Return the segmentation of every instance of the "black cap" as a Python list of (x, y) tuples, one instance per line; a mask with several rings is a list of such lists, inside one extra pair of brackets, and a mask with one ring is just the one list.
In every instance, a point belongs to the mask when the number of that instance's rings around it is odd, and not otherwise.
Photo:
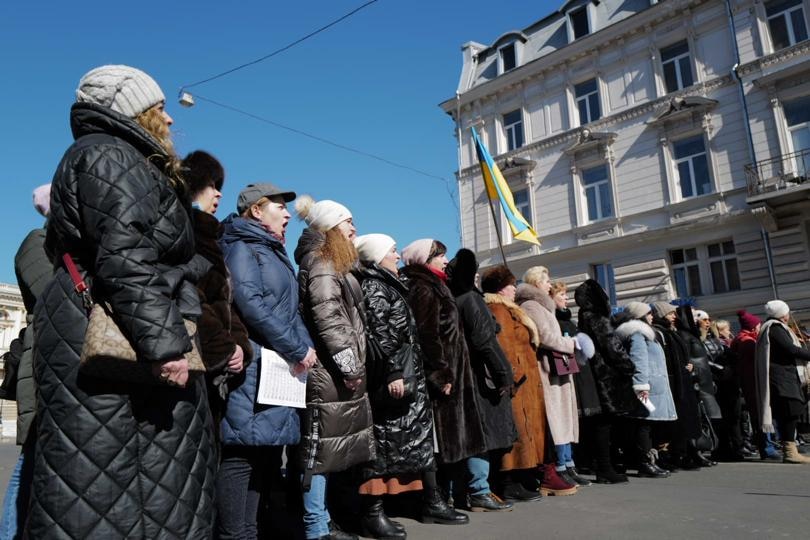
[(240, 193), (237, 202), (237, 211), (240, 215), (246, 211), (250, 206), (263, 197), (282, 197), (285, 202), (290, 202), (296, 198), (296, 194), (291, 191), (284, 191), (273, 184), (269, 183), (248, 184)]

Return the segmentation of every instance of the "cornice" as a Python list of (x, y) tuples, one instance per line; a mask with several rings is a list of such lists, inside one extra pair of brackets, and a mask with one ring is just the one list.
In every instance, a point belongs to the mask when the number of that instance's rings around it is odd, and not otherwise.
[(806, 40), (791, 47), (786, 48), (748, 63), (742, 65), (738, 67), (737, 72), (740, 77), (745, 77), (768, 67), (789, 61), (793, 58), (810, 53), (810, 40)]
[[(690, 96), (700, 97), (719, 88), (733, 84), (733, 78), (729, 75), (724, 75), (692, 86), (677, 92), (671, 93), (628, 109), (616, 113), (584, 126), (578, 126), (556, 135), (536, 141), (514, 150), (493, 157), (498, 161), (514, 157), (528, 158), (531, 153), (555, 147), (570, 141), (576, 141), (584, 127), (592, 132), (607, 131), (607, 128), (652, 113), (669, 106), (673, 99)], [(481, 170), (477, 163), (458, 171), (457, 176), (461, 181)]]

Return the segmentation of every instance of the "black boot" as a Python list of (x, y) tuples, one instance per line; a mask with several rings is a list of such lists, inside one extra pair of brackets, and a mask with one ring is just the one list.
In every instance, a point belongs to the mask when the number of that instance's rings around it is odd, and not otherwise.
[(531, 491), (527, 489), (519, 482), (510, 481), (509, 483), (504, 483), (502, 496), (504, 500), (508, 502), (527, 502), (539, 500), (543, 497), (542, 496), (539, 491)]
[(602, 469), (598, 470), (597, 469), (595, 482), (599, 484), (610, 484), (627, 483), (629, 480), (627, 475), (616, 472), (611, 465)]
[(638, 467), (638, 474), (640, 477), (655, 478), (666, 478), (670, 476), (669, 472), (662, 469), (649, 462), (642, 462)]
[(451, 507), (447, 503), (441, 494), (438, 490), (424, 490), (424, 499), (421, 514), (421, 522), (428, 524), (433, 524), (460, 525), (469, 523), (469, 517), (465, 514), (456, 511)]
[(365, 537), (388, 540), (405, 539), (406, 533), (395, 526), (384, 512), (383, 502), (382, 497), (376, 496), (363, 496), (365, 509), (364, 515), (361, 518), (361, 534)]
[(504, 501), (492, 492), (480, 495), (469, 495), (469, 509), (473, 512), (500, 512), (511, 511), (513, 508), (513, 503)]
[(579, 486), (587, 486), (591, 485), (591, 481), (587, 480), (581, 476), (575, 467), (567, 467), (567, 472), (571, 479)]
[(357, 536), (353, 534), (343, 531), (333, 522), (329, 522), (329, 532), (326, 536), (322, 536), (317, 540), (359, 540)]

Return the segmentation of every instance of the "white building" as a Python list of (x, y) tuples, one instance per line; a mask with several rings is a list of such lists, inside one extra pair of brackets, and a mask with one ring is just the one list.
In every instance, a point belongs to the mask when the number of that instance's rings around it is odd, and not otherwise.
[(590, 275), (602, 281), (615, 303), (689, 297), (714, 316), (732, 319), (740, 307), (762, 315), (762, 304), (777, 295), (789, 303), (799, 319), (810, 320), (808, 245), (810, 238), (810, 183), (806, 183), (805, 165), (810, 161), (810, 0), (571, 0), (553, 13), (523, 29), (506, 32), (491, 45), (469, 42), (462, 46), (463, 64), (457, 96), (442, 103), (442, 108), (456, 120), (459, 131), (459, 184), (463, 244), (478, 252), (483, 267), (502, 262), (469, 129), (476, 128), (509, 182), (518, 206), (540, 234), (542, 247), (511, 241), (507, 226), (501, 222), (509, 265), (518, 277), (528, 266), (548, 265), (553, 276), (575, 286)]
[[(8, 350), (11, 341), (17, 337), (21, 329), (26, 323), (26, 313), (20, 290), (16, 285), (0, 283), (0, 355), (5, 354)], [(12, 401), (0, 400), (0, 437), (16, 437), (16, 419), (17, 413), (16, 402)], [(0, 381), (4, 374), (2, 363), (0, 363)]]

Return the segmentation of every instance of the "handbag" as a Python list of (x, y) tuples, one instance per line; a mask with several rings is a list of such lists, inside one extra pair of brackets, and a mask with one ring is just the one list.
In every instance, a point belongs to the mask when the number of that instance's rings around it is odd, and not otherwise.
[(549, 361), (549, 367), (551, 375), (560, 376), (574, 374), (580, 372), (580, 368), (573, 355), (570, 355), (549, 349), (546, 350), (550, 354)]
[[(63, 260), (75, 286), (74, 290), (82, 299), (89, 312), (88, 323), (81, 353), (79, 369), (81, 373), (103, 379), (121, 382), (141, 384), (161, 384), (170, 385), (167, 381), (155, 376), (152, 371), (153, 363), (138, 361), (137, 354), (130, 341), (123, 333), (112, 316), (110, 307), (105, 303), (93, 302), (86, 284), (79, 273), (70, 255), (64, 253)], [(185, 327), (191, 338), (192, 350), (184, 355), (189, 365), (189, 372), (205, 372), (205, 367), (197, 346), (197, 328), (195, 322), (184, 319)]]
[[(374, 403), (387, 407), (395, 408), (409, 405), (416, 401), (417, 387), (417, 379), (414, 373), (412, 362), (413, 348), (413, 343), (405, 343), (403, 346), (396, 354), (405, 357), (403, 372), (403, 377), (404, 390), (402, 398), (394, 398), (388, 390), (388, 384), (383, 381), (380, 382), (372, 397)], [(369, 352), (374, 356), (375, 362), (384, 362), (385, 356), (380, 347), (374, 339), (368, 338)]]
[(700, 451), (712, 451), (717, 448), (719, 441), (710, 419), (702, 402), (698, 400), (698, 407), (701, 433), (698, 438), (692, 439), (692, 444), (694, 448)]

